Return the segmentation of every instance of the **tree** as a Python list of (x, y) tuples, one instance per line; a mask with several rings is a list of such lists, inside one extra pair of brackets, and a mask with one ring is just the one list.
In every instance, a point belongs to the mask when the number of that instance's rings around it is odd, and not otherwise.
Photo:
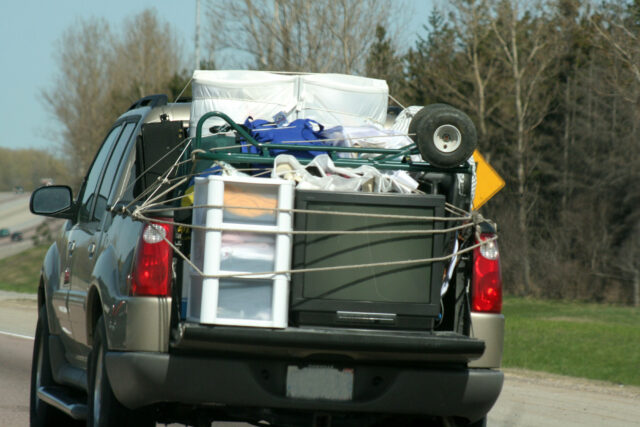
[(110, 49), (113, 43), (113, 38), (109, 25), (103, 19), (89, 19), (73, 26), (66, 30), (58, 42), (54, 58), (59, 70), (52, 88), (43, 91), (45, 106), (58, 120), (62, 127), (60, 134), (63, 150), (70, 162), (82, 177), (88, 167), (96, 148), (113, 118), (102, 113), (105, 107), (110, 108), (109, 89), (109, 77)]
[(640, 163), (640, 83), (638, 69), (640, 62), (640, 8), (637, 1), (611, 0), (595, 7), (583, 0), (546, 0), (530, 5), (514, 0), (454, 0), (430, 15), (428, 37), (419, 40), (406, 57), (408, 97), (415, 104), (449, 103), (470, 113), (477, 125), (480, 138), (479, 147), (507, 181), (507, 187), (482, 210), (499, 223), (507, 293), (520, 284), (522, 292), (543, 296), (601, 301), (640, 301), (640, 253), (638, 231), (640, 227)]
[[(47, 178), (53, 179), (54, 183), (61, 183), (68, 182), (69, 177), (68, 172), (69, 168), (65, 164), (65, 162), (51, 154), (49, 150), (24, 149), (20, 150), (0, 148), (0, 191), (13, 191), (15, 187), (21, 187), (26, 191), (30, 191), (42, 185), (42, 179)], [(37, 163), (37, 167), (33, 166)]]
[(428, 39), (418, 39), (416, 48), (410, 51), (407, 58), (411, 87), (418, 93), (429, 87), (434, 93), (431, 99), (415, 99), (420, 103), (444, 102), (449, 103), (467, 112), (473, 117), (478, 129), (480, 147), (486, 146), (491, 138), (490, 129), (486, 121), (504, 101), (504, 97), (500, 96), (502, 81), (497, 64), (497, 45), (491, 29), (491, 22), (494, 18), (491, 14), (491, 2), (486, 0), (454, 0), (447, 3), (443, 11), (434, 10), (429, 19), (429, 24), (426, 28), (429, 32)]
[(418, 105), (426, 105), (436, 102), (445, 102), (457, 105), (452, 100), (453, 96), (449, 96), (446, 92), (439, 88), (439, 76), (452, 70), (455, 59), (455, 38), (452, 30), (446, 21), (441, 11), (433, 9), (429, 17), (428, 22), (424, 27), (428, 34), (427, 38), (419, 37), (414, 48), (409, 49), (405, 57), (407, 73), (407, 89), (409, 93), (410, 103)]
[[(212, 31), (209, 35), (210, 44), (218, 54), (232, 50), (237, 67), (239, 62), (252, 68), (263, 70), (302, 72), (331, 72), (351, 74), (364, 74), (367, 54), (375, 39), (376, 28), (380, 26), (388, 29), (396, 14), (390, 11), (388, 3), (382, 0), (317, 0), (312, 2), (305, 0), (222, 0), (211, 4), (206, 11)], [(394, 10), (402, 10), (403, 2), (394, 2)], [(244, 55), (242, 61), (238, 60), (238, 51)]]
[(497, 3), (495, 10), (496, 18), (490, 24), (497, 39), (501, 54), (498, 58), (508, 72), (508, 83), (512, 92), (511, 99), (513, 103), (511, 108), (502, 109), (501, 125), (516, 139), (512, 151), (516, 172), (518, 231), (521, 244), (522, 280), (525, 293), (529, 293), (531, 286), (531, 239), (529, 225), (529, 213), (537, 202), (528, 179), (536, 167), (536, 161), (533, 157), (534, 131), (550, 112), (550, 105), (554, 98), (553, 85), (553, 68), (556, 64), (557, 51), (553, 49), (556, 35), (549, 24), (550, 20), (541, 4), (528, 5), (532, 9), (524, 9), (518, 0), (507, 0)]
[(517, 277), (509, 278), (523, 284), (525, 294), (531, 288), (531, 218), (537, 203), (537, 189), (540, 183), (529, 178), (540, 173), (538, 168), (540, 157), (537, 152), (543, 140), (537, 129), (550, 112), (555, 96), (554, 70), (557, 62), (557, 50), (553, 44), (554, 29), (544, 8), (538, 7), (536, 12), (523, 8), (516, 0), (455, 0), (448, 3), (442, 11), (433, 11), (429, 21), (429, 37), (420, 40), (407, 56), (410, 87), (417, 96), (414, 100), (419, 104), (442, 102), (451, 104), (469, 113), (475, 121), (479, 136), (479, 149), (485, 153), (492, 163), (506, 178), (508, 188), (502, 194), (503, 201), (494, 211), (509, 234), (506, 245), (514, 243), (504, 258), (523, 272)]
[(119, 107), (150, 94), (161, 93), (170, 94), (170, 84), (175, 75), (179, 75), (181, 64), (185, 63), (181, 55), (181, 47), (168, 22), (160, 22), (155, 9), (147, 9), (125, 22), (121, 37), (114, 42), (110, 74), (112, 81), (112, 96)]
[[(404, 86), (402, 59), (397, 53), (398, 49), (392, 45), (391, 40), (387, 37), (387, 33), (384, 27), (378, 25), (376, 29), (376, 39), (369, 51), (365, 66), (367, 76), (380, 79), (386, 80), (389, 86), (389, 93), (395, 97), (402, 98), (401, 92)], [(401, 103), (403, 99), (399, 99)]]
[(179, 74), (181, 61), (179, 43), (168, 24), (159, 22), (155, 10), (146, 10), (127, 21), (120, 31), (113, 32), (105, 20), (94, 18), (82, 21), (66, 30), (59, 42), (55, 57), (58, 73), (53, 86), (42, 91), (45, 106), (61, 124), (60, 138), (62, 149), (73, 166), (75, 186), (79, 184), (90, 164), (98, 147), (112, 123), (134, 101), (149, 94), (170, 92), (172, 80)]
[(594, 93), (599, 97), (591, 103), (593, 115), (606, 124), (606, 128), (594, 135), (598, 138), (598, 144), (594, 144), (591, 151), (599, 159), (593, 162), (591, 171), (597, 178), (596, 188), (599, 202), (605, 200), (609, 208), (609, 217), (605, 219), (607, 232), (611, 237), (611, 249), (607, 260), (598, 265), (598, 273), (603, 276), (623, 276), (618, 279), (629, 291), (634, 306), (640, 304), (640, 198), (640, 190), (637, 183), (640, 178), (640, 138), (638, 134), (638, 123), (640, 119), (640, 39), (640, 5), (638, 1), (628, 2), (619, 0), (601, 4), (588, 18), (590, 29), (594, 32), (593, 43), (598, 55), (592, 66), (597, 79)]

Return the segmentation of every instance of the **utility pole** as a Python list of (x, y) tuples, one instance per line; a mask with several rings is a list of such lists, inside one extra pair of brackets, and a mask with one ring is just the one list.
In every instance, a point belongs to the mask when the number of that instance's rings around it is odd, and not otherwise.
[(196, 0), (196, 11), (195, 34), (195, 70), (200, 69), (200, 0)]

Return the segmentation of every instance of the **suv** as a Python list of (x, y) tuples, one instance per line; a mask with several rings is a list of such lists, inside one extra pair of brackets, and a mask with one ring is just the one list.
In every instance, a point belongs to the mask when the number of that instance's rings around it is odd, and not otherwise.
[[(75, 200), (69, 187), (56, 185), (36, 189), (29, 206), (33, 213), (68, 220), (44, 258), (38, 289), (38, 320), (34, 343), (30, 403), (30, 425), (65, 425), (74, 420), (86, 420), (88, 425), (154, 425), (154, 421), (207, 425), (213, 420), (267, 421), (273, 425), (403, 425), (413, 423), (443, 425), (483, 425), (501, 390), (504, 376), (500, 370), (504, 320), (501, 311), (501, 288), (497, 247), (493, 241), (461, 254), (451, 270), (449, 289), (439, 297), (447, 266), (441, 262), (421, 282), (385, 284), (387, 290), (413, 288), (430, 296), (418, 304), (403, 297), (391, 302), (379, 300), (378, 294), (360, 295), (357, 302), (327, 299), (308, 301), (299, 286), (310, 281), (308, 274), (292, 279), (288, 323), (283, 329), (209, 324), (192, 320), (184, 311), (188, 267), (176, 250), (190, 251), (189, 232), (172, 224), (191, 220), (169, 197), (143, 221), (129, 215), (169, 165), (164, 158), (186, 139), (190, 117), (190, 103), (169, 103), (165, 95), (154, 95), (139, 100), (115, 122), (98, 151)], [(444, 206), (444, 201), (469, 207), (469, 192), (455, 169), (426, 174), (420, 184), (430, 188), (425, 206)], [(375, 205), (396, 207), (407, 195), (376, 204), (375, 195), (340, 195), (341, 204), (362, 197)], [(496, 232), (489, 224), (480, 221), (469, 239), (491, 239)], [(304, 247), (311, 242), (294, 239), (293, 266), (305, 262)], [(431, 255), (438, 256), (454, 243), (443, 239)], [(295, 228), (310, 228), (304, 215), (295, 214)], [(295, 196), (306, 204), (316, 196), (300, 193)], [(349, 250), (335, 248), (343, 259), (351, 257)], [(362, 219), (351, 225), (362, 228)], [(412, 249), (421, 246), (407, 241)]]

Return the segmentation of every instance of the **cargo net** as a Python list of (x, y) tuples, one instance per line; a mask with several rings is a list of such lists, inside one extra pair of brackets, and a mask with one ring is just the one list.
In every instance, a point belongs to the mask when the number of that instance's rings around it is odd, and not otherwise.
[[(444, 208), (445, 216), (402, 215), (304, 209), (267, 208), (244, 205), (193, 204), (185, 190), (196, 177), (207, 175), (211, 172), (194, 173), (194, 166), (188, 174), (178, 174), (180, 167), (195, 165), (201, 150), (193, 150), (189, 159), (188, 153), (194, 138), (186, 138), (163, 157), (176, 156), (173, 165), (131, 201), (124, 202), (119, 198), (110, 208), (114, 213), (131, 217), (146, 224), (151, 224), (151, 233), (155, 233), (171, 247), (176, 255), (203, 279), (220, 279), (283, 275), (318, 272), (395, 266), (399, 267), (440, 262), (445, 263), (441, 294), (446, 294), (460, 256), (498, 239), (496, 233), (482, 234), (482, 224), (489, 224), (495, 231), (495, 224), (475, 211), (467, 211), (446, 202)], [(152, 224), (166, 224), (174, 227), (182, 237), (182, 243), (189, 241), (193, 230), (242, 233), (248, 231), (241, 225), (234, 227), (213, 227), (182, 221), (177, 218), (188, 218), (194, 209), (237, 209), (279, 213), (284, 212), (292, 214), (346, 216), (358, 218), (404, 220), (444, 223), (441, 228), (407, 230), (267, 230), (251, 230), (252, 233), (287, 235), (292, 239), (297, 235), (387, 235), (392, 236), (405, 235), (433, 235), (440, 234), (453, 236), (442, 255), (433, 257), (370, 263), (348, 264), (309, 268), (292, 268), (255, 272), (222, 272), (218, 274), (205, 274), (200, 267), (194, 263), (181, 247)], [(251, 173), (250, 177), (272, 176), (273, 168), (236, 168), (224, 161), (213, 161), (211, 166), (218, 169), (221, 176), (234, 176)], [(170, 220), (162, 219), (162, 212), (174, 211), (174, 218)], [(152, 165), (129, 184), (129, 190), (153, 165)], [(207, 151), (225, 150), (229, 147), (214, 147)], [(413, 193), (422, 193), (417, 189)]]

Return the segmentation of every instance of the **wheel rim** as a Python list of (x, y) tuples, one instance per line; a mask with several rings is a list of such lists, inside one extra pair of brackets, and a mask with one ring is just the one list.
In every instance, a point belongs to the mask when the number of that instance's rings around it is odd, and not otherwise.
[(434, 145), (440, 152), (449, 153), (456, 151), (460, 147), (462, 140), (462, 134), (456, 126), (446, 124), (439, 127), (435, 130), (433, 137)]
[(97, 349), (97, 353), (95, 371), (95, 375), (93, 391), (93, 413), (94, 425), (98, 425), (100, 419), (101, 411), (102, 394), (103, 384), (102, 386), (103, 378), (103, 359), (102, 348)]

